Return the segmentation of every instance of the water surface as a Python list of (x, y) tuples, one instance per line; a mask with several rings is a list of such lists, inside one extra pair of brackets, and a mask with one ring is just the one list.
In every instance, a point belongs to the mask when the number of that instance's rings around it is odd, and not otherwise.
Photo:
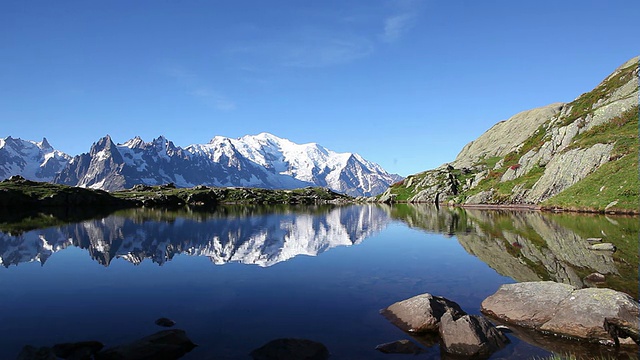
[[(379, 310), (397, 301), (426, 292), (456, 301), (466, 312), (478, 315), (481, 301), (496, 291), (501, 284), (522, 281), (552, 280), (580, 287), (591, 286), (583, 278), (596, 270), (606, 276), (606, 285), (638, 298), (638, 218), (525, 212), (436, 209), (429, 206), (398, 206), (364, 205), (344, 207), (222, 207), (213, 212), (137, 210), (120, 211), (108, 216), (68, 223), (55, 218), (55, 226), (33, 229), (33, 219), (20, 223), (0, 221), (0, 288), (0, 358), (14, 358), (24, 345), (47, 346), (68, 341), (99, 340), (109, 346), (125, 343), (161, 330), (153, 321), (159, 317), (170, 317), (199, 345), (185, 359), (247, 359), (250, 351), (271, 340), (284, 337), (307, 338), (325, 343), (335, 359), (376, 359), (403, 357), (378, 353), (374, 348), (381, 343), (410, 337), (379, 316)], [(512, 344), (493, 355), (493, 359), (525, 358), (565, 350), (594, 354), (594, 348), (578, 349), (552, 342), (521, 341), (511, 334)], [(619, 247), (615, 253), (587, 250), (586, 237), (601, 237)], [(440, 359), (437, 345), (418, 357)]]

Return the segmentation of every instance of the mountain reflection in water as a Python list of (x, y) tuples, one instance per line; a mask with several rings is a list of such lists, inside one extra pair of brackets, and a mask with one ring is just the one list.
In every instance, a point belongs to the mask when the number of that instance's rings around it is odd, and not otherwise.
[[(474, 255), (502, 275), (518, 281), (552, 280), (581, 288), (585, 286), (584, 277), (596, 271), (606, 276), (605, 286), (626, 292), (638, 299), (638, 217), (542, 213), (533, 211), (469, 210), (458, 208), (437, 208), (427, 205), (411, 205), (399, 204), (393, 206), (381, 205), (294, 207), (261, 207), (239, 206), (221, 207), (210, 213), (140, 209), (120, 211), (101, 219), (88, 220), (61, 226), (16, 233), (0, 232), (0, 263), (6, 267), (20, 263), (37, 261), (43, 264), (54, 253), (71, 246), (87, 249), (93, 259), (106, 266), (116, 257), (137, 264), (147, 258), (161, 265), (178, 254), (209, 257), (214, 264), (236, 263), (253, 264), (265, 267), (302, 255), (314, 256), (335, 247), (353, 245), (382, 230), (393, 220), (399, 220), (414, 228), (454, 236), (469, 254)], [(589, 250), (587, 237), (599, 237), (616, 245), (617, 252)]]
[(386, 213), (379, 207), (334, 207), (274, 208), (270, 211), (248, 207), (226, 207), (212, 213), (171, 212), (140, 209), (121, 211), (99, 220), (89, 220), (59, 227), (28, 231), (14, 236), (0, 232), (0, 263), (6, 267), (23, 262), (39, 261), (43, 264), (54, 253), (71, 246), (87, 249), (93, 259), (107, 267), (114, 258), (122, 258), (136, 265), (147, 258), (161, 265), (178, 254), (209, 257), (215, 265), (235, 262), (266, 267), (292, 258), (298, 255), (317, 255), (333, 247), (353, 245), (385, 227), (389, 219)]

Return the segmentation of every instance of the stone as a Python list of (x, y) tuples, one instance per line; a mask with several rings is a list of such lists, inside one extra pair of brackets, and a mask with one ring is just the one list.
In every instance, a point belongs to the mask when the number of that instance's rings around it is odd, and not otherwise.
[(252, 351), (249, 355), (255, 360), (296, 360), (300, 359), (313, 360), (324, 360), (329, 358), (330, 354), (325, 345), (311, 340), (303, 339), (284, 338), (270, 341), (259, 348)]
[(480, 308), (483, 313), (502, 321), (565, 337), (597, 343), (606, 343), (611, 344), (618, 341), (605, 327), (605, 321), (621, 330), (621, 337), (631, 337), (637, 340), (640, 312), (640, 304), (630, 296), (624, 293), (610, 289), (602, 288), (593, 288), (577, 289), (569, 285), (550, 282), (530, 282), (514, 284), (502, 285), (498, 291), (484, 300)]
[(466, 356), (481, 356), (485, 357), (506, 346), (509, 342), (508, 338), (484, 317), (473, 315), (464, 315), (456, 318), (451, 311), (447, 311), (442, 317), (439, 327), (439, 333), (441, 337), (441, 350), (447, 353)]
[(602, 238), (587, 238), (586, 241), (590, 243), (593, 243), (602, 242)]
[(424, 351), (421, 347), (410, 341), (411, 340), (399, 340), (392, 342), (381, 344), (376, 346), (375, 349), (383, 353), (392, 354), (418, 354)]
[(140, 359), (169, 360), (177, 359), (183, 356), (197, 346), (188, 338), (184, 330), (175, 329), (158, 332), (128, 344), (114, 347), (107, 349), (96, 354), (95, 360), (121, 360), (125, 359), (129, 360)]
[(590, 246), (589, 245), (589, 249), (593, 250), (606, 251), (616, 251), (616, 248), (614, 244), (610, 243), (598, 243)]
[(163, 317), (160, 318), (155, 321), (155, 323), (156, 325), (164, 327), (171, 327), (175, 325), (176, 323), (176, 322), (170, 319)]
[(587, 288), (574, 291), (570, 296), (558, 304), (554, 317), (540, 327), (540, 330), (590, 341), (604, 341), (613, 340), (604, 328), (603, 324), (606, 318), (630, 324), (637, 334), (638, 328), (638, 320), (640, 316), (640, 305), (628, 295), (611, 289)]
[(485, 299), (481, 305), (481, 312), (497, 318), (507, 323), (512, 323), (524, 327), (537, 328), (551, 319), (555, 313), (555, 308), (561, 301), (569, 296), (575, 288), (574, 286), (548, 281), (546, 282), (526, 282), (502, 285), (497, 292)]
[(457, 303), (444, 298), (425, 293), (393, 304), (385, 309), (381, 310), (381, 314), (396, 326), (405, 331), (414, 333), (437, 332), (440, 319), (449, 309), (456, 316), (460, 316), (466, 314)]
[(594, 273), (592, 273), (585, 277), (585, 282), (596, 283), (604, 283), (606, 279), (605, 277), (606, 276), (600, 273), (596, 272)]

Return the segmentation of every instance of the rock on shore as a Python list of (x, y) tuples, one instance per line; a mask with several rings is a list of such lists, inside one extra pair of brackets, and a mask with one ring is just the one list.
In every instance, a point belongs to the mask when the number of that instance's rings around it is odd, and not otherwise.
[(610, 344), (617, 343), (617, 337), (624, 338), (629, 337), (638, 344), (638, 321), (640, 314), (640, 304), (627, 294), (610, 289), (600, 288), (577, 289), (573, 286), (551, 282), (526, 282), (522, 283), (502, 285), (496, 293), (482, 301), (481, 311), (485, 314), (507, 322), (553, 334), (591, 342)]

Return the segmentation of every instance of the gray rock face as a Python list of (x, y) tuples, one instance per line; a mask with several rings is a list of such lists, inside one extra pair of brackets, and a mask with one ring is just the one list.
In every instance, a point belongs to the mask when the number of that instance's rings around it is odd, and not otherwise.
[(325, 345), (311, 340), (303, 339), (276, 339), (271, 341), (259, 348), (254, 350), (250, 354), (254, 360), (297, 360), (301, 359), (312, 360), (324, 360), (329, 358), (330, 354)]
[(449, 310), (455, 316), (461, 316), (466, 314), (457, 303), (444, 298), (425, 293), (393, 304), (385, 309), (381, 310), (381, 314), (394, 324), (404, 331), (416, 333), (433, 332), (437, 332), (441, 317)]
[(439, 333), (442, 339), (441, 348), (445, 352), (458, 355), (469, 356), (487, 356), (500, 349), (509, 343), (509, 339), (484, 317), (471, 315), (465, 315), (457, 318), (449, 311), (442, 316), (439, 328)]
[(549, 120), (561, 110), (565, 103), (555, 103), (547, 106), (521, 112), (517, 114), (505, 121), (500, 122), (495, 125), (477, 139), (466, 145), (458, 155), (453, 163), (456, 168), (470, 167), (483, 158), (488, 158), (496, 156), (503, 156), (514, 150), (535, 132), (539, 126)]
[(614, 340), (604, 327), (605, 320), (625, 324), (633, 332), (638, 333), (638, 319), (640, 315), (640, 307), (639, 303), (626, 294), (610, 289), (587, 288), (578, 290), (571, 286), (549, 282), (530, 282), (504, 285), (495, 293), (482, 302), (482, 312), (508, 323), (514, 323), (518, 325), (563, 336), (585, 340), (590, 342), (613, 343)]
[(597, 144), (587, 149), (574, 149), (555, 157), (547, 164), (543, 175), (534, 185), (527, 197), (527, 200), (533, 203), (539, 203), (559, 193), (565, 189), (583, 179), (603, 164), (609, 161), (610, 155), (613, 148), (613, 144)]

